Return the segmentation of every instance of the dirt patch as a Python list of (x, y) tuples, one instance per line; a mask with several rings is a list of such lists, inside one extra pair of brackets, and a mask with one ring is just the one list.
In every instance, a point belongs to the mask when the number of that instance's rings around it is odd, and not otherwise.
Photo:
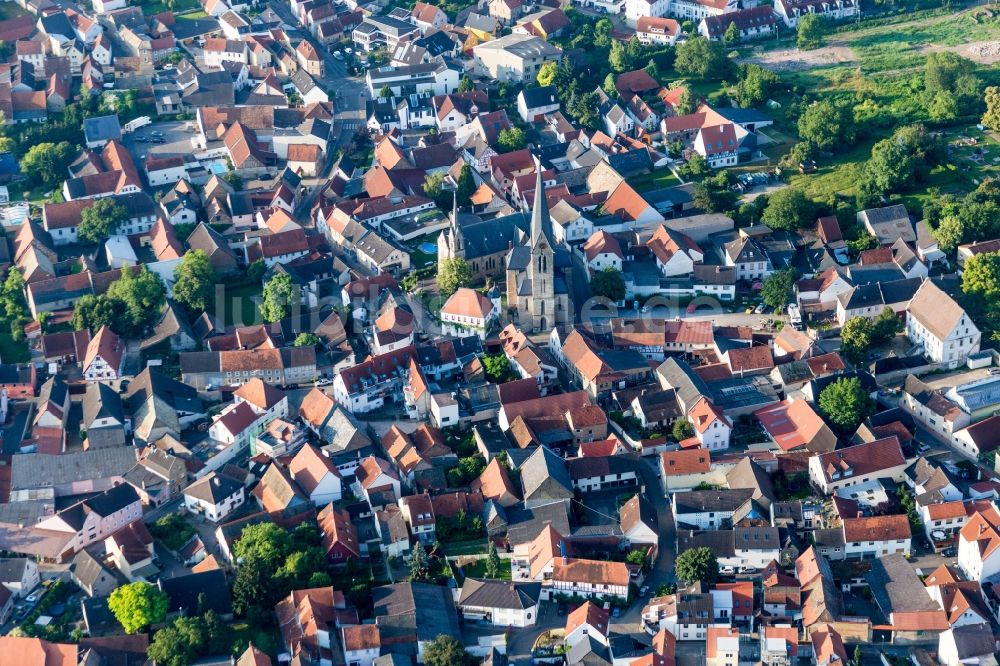
[(852, 49), (848, 46), (832, 45), (809, 51), (801, 51), (797, 49), (787, 49), (758, 53), (743, 60), (764, 66), (775, 71), (799, 71), (819, 67), (855, 63), (857, 59)]
[(984, 64), (994, 64), (1000, 61), (1000, 41), (982, 41), (950, 47), (944, 47), (940, 50), (946, 50), (951, 51), (971, 60)]

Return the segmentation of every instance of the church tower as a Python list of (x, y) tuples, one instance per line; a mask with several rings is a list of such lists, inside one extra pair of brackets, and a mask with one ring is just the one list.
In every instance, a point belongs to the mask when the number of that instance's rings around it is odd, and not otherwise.
[(551, 229), (551, 223), (543, 181), (541, 164), (536, 158), (536, 183), (531, 221), (529, 245), (530, 249), (530, 259), (527, 269), (527, 276), (531, 282), (531, 298), (528, 306), (531, 313), (534, 327), (539, 330), (549, 330), (555, 322), (554, 253)]
[(458, 220), (457, 197), (453, 192), (453, 209), (451, 215), (451, 223), (450, 228), (439, 235), (437, 241), (438, 247), (437, 260), (439, 272), (442, 269), (444, 261), (451, 258), (464, 258), (464, 237)]

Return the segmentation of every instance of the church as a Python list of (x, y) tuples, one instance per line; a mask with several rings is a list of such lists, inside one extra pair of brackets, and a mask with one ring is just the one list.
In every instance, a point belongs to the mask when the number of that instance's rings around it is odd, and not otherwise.
[(565, 248), (557, 248), (553, 242), (552, 225), (542, 179), (542, 166), (536, 163), (536, 184), (527, 244), (520, 244), (512, 248), (507, 256), (506, 277), (507, 308), (515, 313), (519, 325), (531, 331), (544, 332), (571, 322), (568, 287), (565, 274), (572, 271), (572, 260)]
[(569, 303), (569, 287), (572, 277), (572, 256), (566, 247), (553, 244), (552, 224), (541, 178), (542, 166), (536, 165), (537, 179), (531, 216), (520, 212), (484, 221), (475, 214), (458, 212), (457, 206), (453, 208), (450, 227), (438, 236), (438, 268), (446, 260), (455, 257), (463, 259), (470, 265), (475, 282), (495, 282), (505, 270), (506, 309), (521, 327), (542, 332), (571, 322)]

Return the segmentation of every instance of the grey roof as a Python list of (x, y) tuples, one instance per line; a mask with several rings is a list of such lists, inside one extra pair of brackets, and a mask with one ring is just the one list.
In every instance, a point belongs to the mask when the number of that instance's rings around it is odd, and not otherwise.
[(742, 489), (697, 490), (674, 493), (673, 500), (677, 513), (722, 512), (733, 512), (753, 497), (754, 490)]
[(683, 529), (677, 529), (677, 552), (681, 553), (696, 548), (709, 548), (718, 556), (731, 557), (735, 555), (733, 530), (714, 530), (702, 531)]
[(68, 388), (60, 376), (56, 375), (47, 380), (42, 386), (40, 390), (38, 404), (50, 402), (60, 406), (65, 405)]
[(115, 114), (106, 116), (94, 117), (84, 119), (84, 129), (86, 141), (90, 142), (95, 141), (105, 141), (121, 139), (121, 128), (118, 116)]
[[(154, 327), (153, 333), (149, 337), (142, 341), (140, 348), (144, 350), (176, 336), (185, 336), (193, 341), (194, 335), (186, 318), (172, 299), (167, 299), (160, 319)], [(172, 345), (179, 346), (176, 341), (172, 341)]]
[(776, 496), (769, 475), (755, 462), (750, 458), (744, 458), (726, 474), (727, 483), (730, 489), (749, 489), (754, 491), (753, 498), (759, 501), (765, 509), (769, 509), (771, 503), (776, 500)]
[(519, 583), (497, 580), (482, 580), (467, 578), (463, 585), (458, 603), (461, 606), (469, 606), (481, 608), (497, 608), (519, 610), (525, 610), (538, 604), (541, 590), (541, 582), (529, 582)]
[(225, 574), (221, 569), (183, 575), (168, 579), (160, 579), (157, 583), (160, 589), (170, 597), (169, 612), (183, 611), (190, 615), (198, 612), (199, 600), (203, 597), (207, 608), (222, 616), (233, 614), (232, 602)]
[(530, 500), (547, 499), (556, 500), (573, 498), (573, 487), (571, 478), (565, 461), (546, 446), (539, 446), (520, 468), (521, 479), (523, 488), (523, 496), (526, 501)]
[(997, 650), (996, 639), (988, 622), (979, 624), (971, 624), (954, 627), (950, 630), (957, 648), (957, 655), (960, 660), (964, 660), (991, 655), (995, 655)]
[(540, 86), (542, 87), (528, 88), (523, 90), (520, 94), (524, 101), (526, 108), (530, 110), (535, 108), (560, 104), (556, 86)]
[(689, 410), (701, 396), (710, 396), (711, 392), (708, 386), (700, 376), (695, 373), (688, 363), (671, 357), (664, 361), (656, 370), (661, 386), (673, 388), (685, 411)]
[(940, 606), (929, 595), (913, 567), (902, 554), (894, 553), (871, 561), (871, 568), (865, 575), (873, 595), (880, 609), (887, 616), (894, 612), (931, 612), (940, 610)]
[(229, 477), (213, 473), (189, 485), (184, 491), (184, 495), (213, 504), (219, 504), (228, 498), (238, 494), (243, 486)]
[(28, 558), (2, 558), (0, 561), (0, 583), (7, 583), (20, 584), (24, 576), (24, 571), (27, 565)]
[(112, 575), (110, 571), (103, 566), (101, 562), (84, 550), (76, 554), (70, 565), (70, 570), (74, 577), (82, 583), (85, 587), (90, 587), (99, 580), (103, 574)]
[(508, 540), (512, 545), (516, 545), (533, 541), (544, 528), (550, 525), (558, 534), (567, 535), (570, 531), (568, 509), (565, 502), (556, 501), (551, 503), (530, 508), (510, 509), (506, 510)]
[(338, 454), (347, 453), (359, 450), (372, 445), (371, 440), (353, 419), (349, 413), (338, 404), (334, 406), (328, 419), (322, 427), (322, 432), (325, 443), (322, 448), (329, 455), (333, 456)]
[(373, 231), (370, 231), (355, 242), (356, 251), (362, 252), (376, 263), (380, 263), (388, 259), (393, 252), (401, 250), (406, 251)]
[(592, 636), (587, 635), (580, 639), (571, 647), (566, 656), (566, 663), (572, 666), (582, 665), (583, 666), (601, 666), (613, 664), (609, 648)]
[(522, 34), (513, 33), (508, 35), (482, 43), (474, 47), (474, 51), (487, 50), (501, 50), (523, 59), (527, 59), (556, 57), (562, 55), (562, 50), (541, 38)]
[(136, 454), (132, 447), (112, 447), (114, 448), (70, 452), (57, 455), (51, 455), (36, 453), (14, 455), (11, 460), (11, 490), (43, 488), (59, 485), (122, 476), (136, 464)]
[(96, 419), (105, 418), (112, 418), (124, 425), (124, 417), (121, 397), (115, 390), (108, 385), (100, 382), (90, 382), (87, 386), (83, 404), (83, 426), (86, 430)]
[(373, 612), (378, 625), (386, 618), (420, 618), (415, 624), (415, 628), (418, 641), (432, 640), (441, 634), (456, 636), (460, 633), (457, 614), (451, 592), (448, 588), (422, 583), (411, 583), (405, 582), (376, 587), (372, 589)]

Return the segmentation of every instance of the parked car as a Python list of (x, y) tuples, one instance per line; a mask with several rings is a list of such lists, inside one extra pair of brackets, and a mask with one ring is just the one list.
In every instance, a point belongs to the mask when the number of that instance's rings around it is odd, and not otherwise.
[(327, 386), (332, 384), (332, 380), (328, 378), (321, 378), (315, 381), (315, 386), (320, 387)]
[(344, 60), (344, 56), (338, 51), (336, 51), (332, 54), (335, 59), (342, 61)]
[(950, 558), (956, 556), (956, 550), (954, 546), (945, 549), (941, 552), (942, 556)]
[(650, 590), (649, 585), (645, 585), (640, 588), (639, 592), (639, 596), (644, 598), (649, 596)]
[(613, 610), (612, 612), (612, 616), (618, 619), (621, 615), (621, 608), (616, 606)]

